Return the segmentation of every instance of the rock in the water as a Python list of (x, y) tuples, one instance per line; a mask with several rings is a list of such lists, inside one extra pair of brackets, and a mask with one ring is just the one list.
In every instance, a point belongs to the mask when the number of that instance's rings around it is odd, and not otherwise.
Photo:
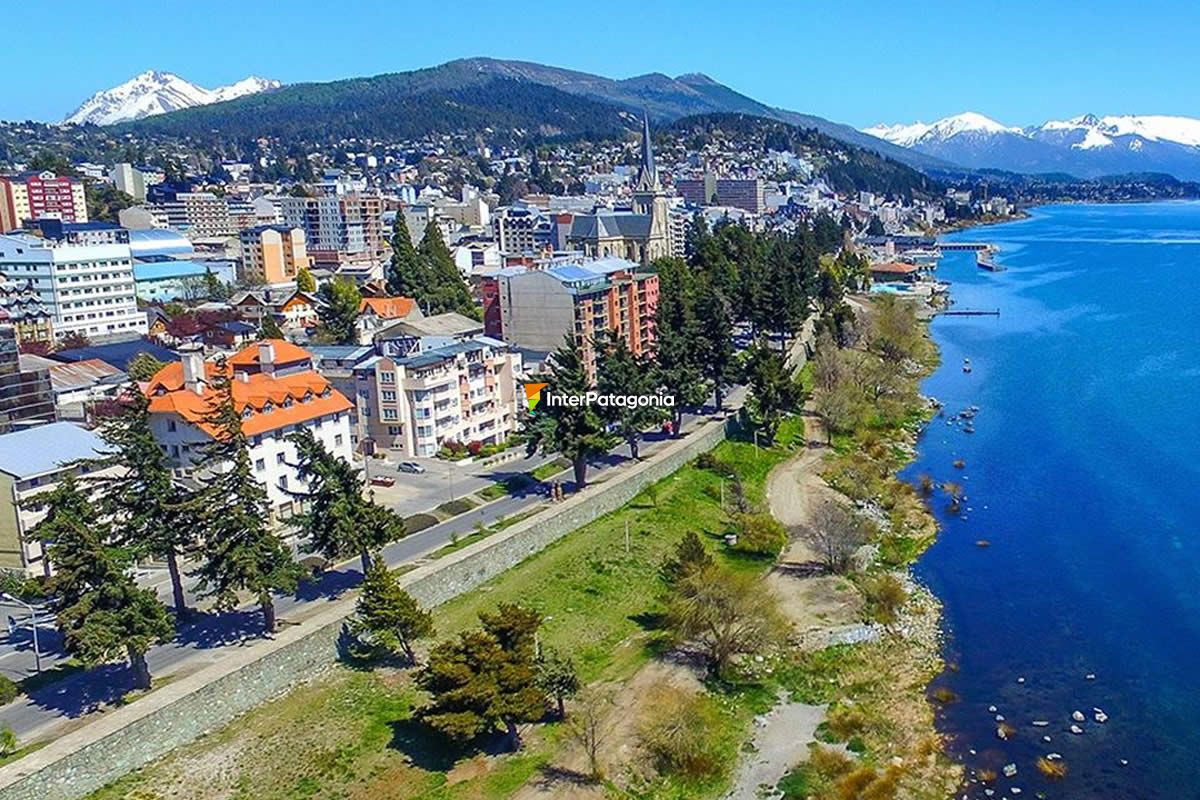
[(1050, 722), (1046, 720), (1034, 720), (1031, 724), (1035, 727), (1048, 727), (1050, 724)]
[(1089, 673), (1085, 675), (1085, 680), (1091, 681), (1096, 679), (1096, 675), (1093, 673)]
[(1094, 718), (1097, 723), (1103, 724), (1107, 722), (1108, 718), (1107, 714), (1102, 711), (1098, 711), (1094, 714)]
[(1085, 715), (1080, 711), (1077, 710), (1072, 713), (1071, 718), (1076, 722), (1084, 722), (1086, 719)]
[(991, 704), (988, 708), (989, 713), (995, 714), (998, 710), (996, 706)]
[(1072, 724), (1069, 729), (1072, 734), (1078, 735), (1082, 735), (1084, 731), (1081, 727), (1075, 724)]
[(1004, 766), (1002, 770), (1004, 776), (1009, 778), (1013, 777), (1018, 773), (1018, 769), (1015, 763), (1011, 763)]

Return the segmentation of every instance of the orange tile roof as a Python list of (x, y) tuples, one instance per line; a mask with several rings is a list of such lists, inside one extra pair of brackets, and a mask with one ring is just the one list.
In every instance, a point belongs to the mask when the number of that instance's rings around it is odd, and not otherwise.
[(910, 274), (916, 272), (921, 268), (917, 265), (901, 262), (889, 262), (887, 263), (872, 265), (870, 271), (879, 273), (898, 274)]
[[(234, 360), (241, 358), (243, 364), (252, 363), (247, 351), (258, 350), (256, 345), (240, 352), (227, 363), (227, 374), (232, 374), (231, 389), (235, 407), (244, 414), (247, 408), (251, 411), (249, 418), (243, 415), (242, 426), (245, 435), (253, 436), (351, 409), (353, 404), (322, 376), (311, 370), (277, 376), (233, 370)], [(217, 432), (207, 421), (216, 401), (216, 393), (208, 386), (201, 395), (184, 386), (182, 362), (174, 362), (162, 368), (145, 386), (152, 413), (176, 413), (211, 436)], [(205, 369), (210, 378), (217, 376), (218, 366), (206, 361)], [(284, 342), (305, 358), (310, 357), (307, 351)]]
[(228, 359), (229, 364), (236, 367), (259, 365), (259, 351), (258, 344), (263, 343), (271, 343), (274, 348), (274, 361), (279, 364), (288, 364), (312, 358), (311, 354), (302, 348), (285, 340), (279, 339), (270, 339), (254, 343), (240, 351)]
[(365, 313), (368, 309), (378, 316), (384, 319), (401, 319), (406, 317), (414, 310), (415, 302), (412, 298), (404, 297), (377, 297), (375, 298), (362, 298), (359, 313)]

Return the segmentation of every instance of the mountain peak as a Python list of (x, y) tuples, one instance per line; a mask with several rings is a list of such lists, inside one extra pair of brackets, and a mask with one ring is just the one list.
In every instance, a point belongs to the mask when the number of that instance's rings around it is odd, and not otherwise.
[(236, 83), (210, 90), (190, 82), (171, 72), (150, 69), (113, 88), (97, 92), (66, 117), (63, 123), (108, 125), (177, 110), (229, 100), (246, 95), (278, 88), (282, 85), (279, 81), (250, 76)]

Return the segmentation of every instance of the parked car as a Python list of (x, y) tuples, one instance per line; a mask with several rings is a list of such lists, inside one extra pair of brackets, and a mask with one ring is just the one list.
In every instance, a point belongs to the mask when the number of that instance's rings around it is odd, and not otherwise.
[(407, 461), (397, 463), (397, 469), (402, 472), (416, 474), (421, 474), (426, 472), (426, 469), (421, 465), (415, 462)]
[(388, 476), (375, 476), (371, 478), (371, 484), (376, 486), (389, 487), (393, 486), (396, 482), (395, 478)]

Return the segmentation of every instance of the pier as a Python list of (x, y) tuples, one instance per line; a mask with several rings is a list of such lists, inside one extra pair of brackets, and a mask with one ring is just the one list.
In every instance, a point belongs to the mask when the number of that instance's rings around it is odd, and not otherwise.
[(953, 316), (1000, 316), (1000, 309), (989, 310), (985, 309), (963, 309), (961, 310), (951, 309), (939, 312), (940, 315)]
[(983, 242), (944, 242), (937, 245), (940, 250), (945, 251), (988, 251), (992, 246)]

